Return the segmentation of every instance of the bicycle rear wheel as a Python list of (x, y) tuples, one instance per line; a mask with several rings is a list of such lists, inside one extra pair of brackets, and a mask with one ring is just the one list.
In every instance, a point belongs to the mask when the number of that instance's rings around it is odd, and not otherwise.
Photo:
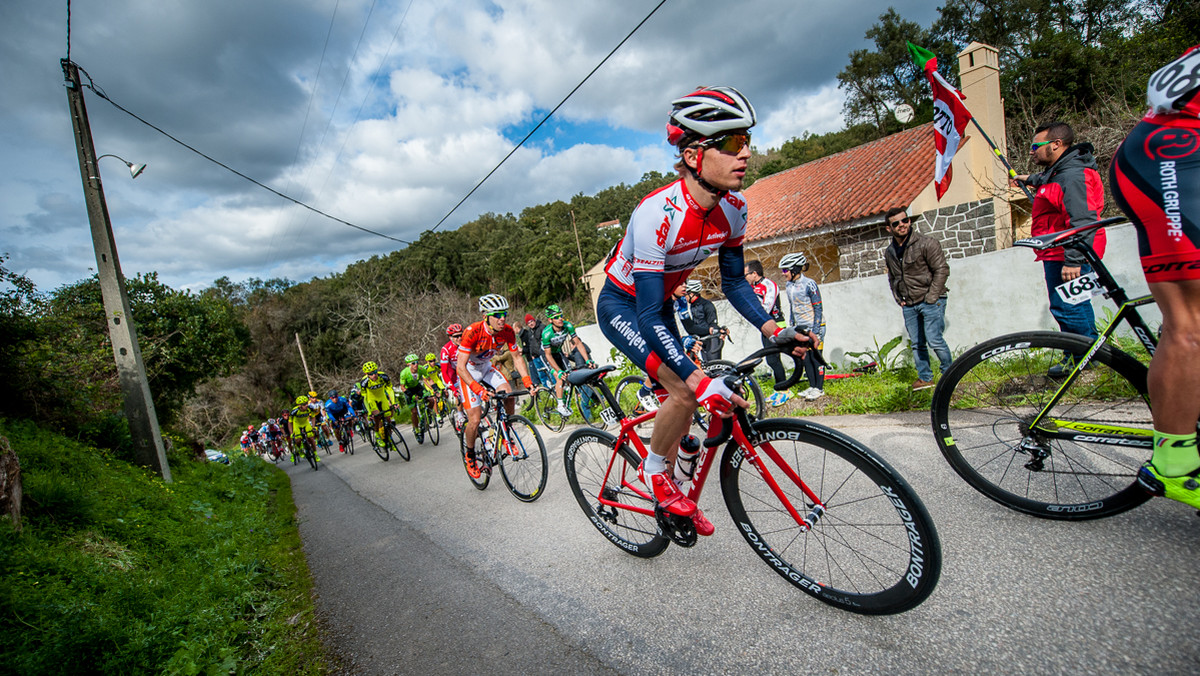
[[(652, 392), (642, 393), (644, 377), (636, 375), (629, 375), (620, 380), (614, 392), (614, 396), (617, 400), (622, 411), (627, 417), (632, 418), (639, 416), (648, 412), (647, 404), (654, 404), (657, 408), (657, 398)], [(637, 433), (644, 438), (648, 438), (653, 430), (654, 418), (635, 426)]]
[(650, 558), (661, 554), (668, 546), (669, 540), (660, 530), (655, 517), (625, 509), (604, 505), (599, 502), (602, 495), (608, 501), (650, 509), (654, 509), (654, 503), (636, 474), (642, 460), (635, 451), (624, 445), (614, 452), (616, 437), (604, 431), (582, 428), (572, 433), (567, 441), (564, 453), (564, 464), (568, 482), (578, 503), (593, 526), (614, 544), (629, 553), (642, 558)]
[(537, 392), (533, 399), (538, 418), (548, 429), (554, 432), (559, 432), (565, 427), (566, 418), (557, 409), (559, 402), (552, 389), (542, 389)]
[(572, 398), (586, 424), (597, 429), (605, 429), (607, 425), (601, 416), (601, 410), (607, 407), (607, 403), (595, 388), (589, 385), (573, 387), (574, 394)]
[[(834, 430), (802, 420), (772, 419), (753, 423), (750, 437), (762, 469), (747, 459), (746, 450), (735, 444), (727, 448), (720, 461), (721, 485), (726, 504), (740, 532), (754, 551), (779, 575), (804, 592), (832, 606), (862, 614), (891, 614), (906, 611), (921, 603), (932, 592), (940, 576), (941, 550), (936, 530), (924, 506), (905, 481), (889, 465), (858, 442)], [(802, 518), (813, 522), (809, 530), (789, 512), (763, 476), (772, 477), (788, 502)], [(795, 473), (822, 502), (825, 509), (821, 512), (791, 478)]]
[(1147, 368), (1130, 355), (1105, 345), (1058, 398), (1033, 429), (1029, 426), (1063, 387), (1064, 378), (1050, 378), (1046, 371), (1066, 355), (1083, 355), (1092, 345), (1083, 337), (1057, 332), (1022, 332), (996, 338), (972, 348), (957, 359), (935, 388), (931, 409), (935, 438), (946, 460), (967, 483), (986, 496), (1014, 510), (1039, 517), (1060, 520), (1082, 520), (1110, 516), (1140, 505), (1152, 496), (1136, 483), (1137, 472), (1152, 450), (1152, 421), (1146, 386)]
[(531, 421), (520, 415), (508, 416), (505, 426), (507, 437), (499, 440), (501, 446), (500, 463), (501, 476), (510, 491), (519, 501), (530, 502), (537, 500), (542, 494), (548, 478), (548, 459), (544, 442)]
[[(767, 410), (764, 397), (759, 384), (752, 374), (743, 379), (743, 396), (752, 406), (747, 410), (757, 419), (765, 418)], [(710, 377), (716, 377), (736, 374), (736, 363), (726, 360), (715, 360), (704, 363), (705, 374)]]
[(467, 463), (467, 453), (465, 443), (465, 435), (460, 436), (460, 455), (463, 463), (464, 471), (473, 485), (479, 490), (485, 490), (490, 482), (491, 474), (487, 467), (487, 461), (486, 456), (488, 452), (485, 448), (482, 437), (482, 425), (477, 428), (477, 433), (475, 454), (476, 458), (476, 465), (481, 469), (479, 477), (472, 476)]

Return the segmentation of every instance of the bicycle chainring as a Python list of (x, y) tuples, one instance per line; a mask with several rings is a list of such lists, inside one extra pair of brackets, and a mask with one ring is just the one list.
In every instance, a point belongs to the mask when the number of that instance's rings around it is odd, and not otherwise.
[(656, 506), (655, 511), (657, 521), (661, 531), (677, 545), (685, 547), (691, 547), (695, 545), (698, 538), (694, 522), (691, 518), (668, 513), (660, 507)]

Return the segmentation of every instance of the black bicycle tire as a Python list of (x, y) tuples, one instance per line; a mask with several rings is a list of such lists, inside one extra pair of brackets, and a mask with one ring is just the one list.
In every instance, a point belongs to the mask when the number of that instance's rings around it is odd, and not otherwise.
[(559, 432), (564, 429), (567, 418), (557, 411), (558, 401), (552, 389), (541, 389), (534, 397), (534, 407), (540, 421), (548, 429), (553, 432)]
[(386, 440), (381, 438), (372, 432), (371, 436), (367, 438), (372, 448), (381, 459), (385, 462), (389, 460), (390, 452)]
[[(767, 409), (760, 385), (751, 373), (743, 379), (743, 386), (750, 390), (745, 397), (754, 406), (747, 411), (757, 419), (762, 419), (766, 417)], [(728, 360), (713, 360), (704, 363), (703, 367), (706, 374), (711, 378), (714, 373), (727, 374), (736, 373), (736, 363)]]
[[(1059, 442), (1052, 452), (1051, 471), (1033, 471), (1025, 466), (1030, 457), (1019, 445), (1022, 419), (1012, 412), (983, 427), (982, 441), (989, 435), (996, 441), (985, 444), (967, 436), (966, 428), (956, 421), (969, 415), (954, 405), (965, 398), (972, 383), (985, 387), (983, 377), (971, 372), (986, 362), (996, 368), (1001, 362), (992, 358), (1004, 357), (1016, 366), (1027, 365), (1021, 381), (1015, 373), (1005, 386), (1009, 393), (1020, 393), (1024, 382), (1033, 387), (1042, 382), (1057, 391), (1059, 381), (1045, 376), (1045, 367), (1025, 355), (1031, 350), (1045, 350), (1047, 355), (1061, 353), (1084, 354), (1092, 344), (1082, 336), (1052, 331), (1029, 331), (1000, 336), (973, 347), (954, 361), (935, 389), (931, 404), (931, 420), (938, 448), (956, 473), (980, 493), (1010, 509), (1037, 517), (1056, 520), (1086, 520), (1116, 515), (1144, 503), (1153, 496), (1139, 486), (1135, 474), (1149, 454), (1117, 460), (1120, 447), (1098, 445), (1095, 451), (1073, 442)], [(1112, 414), (1141, 415), (1138, 427), (1151, 428), (1146, 379), (1148, 369), (1129, 354), (1106, 345), (1093, 356), (1091, 370), (1083, 372), (1091, 382), (1083, 385), (1083, 375), (1072, 384), (1072, 388), (1090, 387), (1113, 374), (1140, 395), (1145, 412), (1138, 411), (1135, 399), (1127, 399), (1120, 410), (1113, 404)], [(1056, 463), (1060, 455), (1067, 471), (1105, 464), (1104, 472), (1058, 471)], [(1011, 424), (1018, 433), (1007, 441), (1000, 436)], [(1052, 495), (1035, 498), (1033, 493), (1045, 484)], [(999, 477), (988, 478), (981, 470), (989, 465), (988, 472), (1003, 470)], [(1068, 489), (1079, 492), (1076, 497), (1062, 499)], [(1063, 395), (1062, 401), (1071, 401), (1074, 388)], [(1024, 485), (1024, 495), (1012, 492)], [(1071, 404), (1063, 404), (1067, 413), (1071, 412)], [(1060, 473), (1072, 479), (1057, 480)]]
[[(772, 419), (754, 422), (749, 437), (756, 447), (768, 442), (824, 503), (825, 510), (806, 533), (780, 503), (738, 444), (729, 444), (721, 458), (719, 473), (724, 499), (739, 532), (758, 556), (783, 578), (802, 591), (834, 607), (861, 614), (876, 615), (901, 613), (922, 603), (936, 587), (942, 564), (940, 543), (934, 524), (922, 502), (900, 475), (872, 451), (846, 435), (815, 423), (794, 419)], [(768, 454), (760, 450), (758, 456), (802, 516), (814, 514), (805, 494), (791, 483)]]
[[(614, 391), (614, 396), (626, 417), (633, 418), (646, 412), (638, 398), (638, 392), (642, 387), (646, 377), (638, 375), (628, 375), (621, 379)], [(640, 436), (648, 438), (652, 432), (654, 423), (654, 417), (647, 421), (638, 425), (635, 429)]]
[[(671, 541), (661, 532), (655, 517), (626, 510), (614, 510), (602, 513), (598, 498), (601, 491), (607, 491), (611, 498), (622, 497), (643, 507), (653, 508), (654, 503), (630, 492), (612, 488), (613, 482), (602, 484), (617, 438), (605, 431), (585, 427), (575, 430), (569, 437), (564, 448), (564, 467), (569, 485), (580, 507), (594, 527), (612, 543), (627, 553), (642, 558), (650, 558), (660, 555)], [(641, 462), (639, 455), (627, 446), (623, 445), (616, 451), (622, 456), (613, 463), (613, 470), (626, 480), (637, 482), (637, 469)], [(614, 527), (622, 524), (621, 518), (626, 525), (618, 531)], [(636, 541), (630, 538), (633, 533), (640, 534)]]
[(425, 407), (428, 417), (426, 424), (426, 436), (430, 438), (433, 446), (437, 446), (440, 440), (440, 429), (436, 417), (436, 413), (433, 406), (426, 404)]
[[(393, 421), (389, 420), (385, 424), (388, 437), (392, 442), (393, 449), (397, 455), (407, 462), (411, 460), (411, 453), (406, 440), (403, 435)], [(399, 444), (394, 440), (399, 439)], [(400, 449), (403, 445), (403, 450)]]
[[(481, 470), (480, 478), (472, 477), (467, 467), (467, 461), (465, 441), (465, 433), (460, 438), (460, 455), (462, 460), (464, 471), (472, 485), (478, 490), (485, 490), (489, 484), (491, 476), (490, 472)], [(477, 427), (476, 445), (479, 447), (475, 450), (477, 466), (483, 467), (487, 461), (484, 458), (486, 451), (483, 447), (481, 436)]]
[[(599, 413), (607, 404), (595, 387), (587, 385), (572, 386), (572, 394), (569, 400), (573, 402), (578, 408), (580, 416), (585, 424), (595, 429), (605, 429), (607, 424)], [(594, 400), (591, 406), (585, 407), (583, 401), (585, 396)], [(584, 392), (591, 392), (590, 396)]]
[(319, 467), (313, 440), (309, 439), (304, 445), (305, 457), (314, 471), (319, 470)]
[[(536, 442), (536, 449), (530, 447), (523, 436), (517, 436), (520, 449), (524, 454), (524, 458), (516, 458), (505, 451), (503, 444), (499, 464), (502, 478), (511, 493), (519, 500), (525, 502), (535, 502), (543, 493), (548, 479), (549, 463), (545, 444), (532, 421), (521, 415), (515, 414), (507, 417), (507, 426), (512, 433), (519, 435), (518, 429), (522, 426), (526, 426)], [(531, 470), (536, 476), (536, 485), (530, 490), (529, 482), (521, 481), (518, 488), (514, 475), (521, 477), (527, 476)], [(540, 468), (534, 469), (534, 462), (540, 462)]]

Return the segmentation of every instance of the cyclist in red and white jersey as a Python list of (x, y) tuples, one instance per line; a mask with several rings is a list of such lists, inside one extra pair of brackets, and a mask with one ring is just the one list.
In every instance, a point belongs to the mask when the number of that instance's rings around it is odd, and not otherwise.
[[(456, 368), (459, 381), (458, 393), (467, 406), (467, 422), (463, 434), (466, 453), (466, 467), (471, 476), (477, 478), (481, 476), (481, 470), (476, 462), (475, 445), (478, 425), (482, 416), (482, 404), (488, 394), (481, 383), (485, 383), (498, 392), (511, 391), (508, 381), (492, 364), (492, 358), (501, 350), (507, 349), (511, 352), (514, 364), (526, 389), (532, 390), (533, 386), (528, 370), (517, 344), (515, 331), (505, 321), (509, 307), (507, 299), (496, 294), (489, 294), (480, 298), (479, 307), (484, 316), (482, 320), (467, 327), (458, 346)], [(509, 415), (515, 412), (515, 399), (505, 401)]]
[[(747, 262), (744, 275), (762, 304), (765, 311), (781, 326), (786, 326), (782, 309), (779, 286), (772, 280), (764, 275), (764, 269), (760, 260), (752, 260)], [(787, 376), (780, 355), (774, 354), (765, 359), (772, 372), (775, 382), (783, 382)], [(783, 403), (779, 400), (784, 393), (775, 392), (766, 400), (770, 403), (775, 404)], [(770, 344), (770, 339), (764, 335), (761, 340), (764, 347)]]
[(463, 408), (463, 400), (458, 394), (457, 354), (459, 342), (463, 334), (463, 328), (461, 324), (455, 323), (448, 326), (446, 330), (448, 341), (441, 350), (439, 357), (439, 363), (442, 379), (454, 399), (456, 406), (455, 416), (461, 416), (460, 421), (466, 418)]
[(728, 415), (728, 404), (748, 405), (720, 379), (710, 379), (687, 357), (675, 324), (671, 292), (708, 256), (718, 253), (724, 294), (739, 313), (769, 337), (782, 330), (765, 311), (743, 276), (743, 242), (747, 218), (746, 200), (739, 194), (750, 155), (750, 128), (757, 122), (753, 108), (741, 93), (730, 87), (702, 88), (674, 101), (667, 127), (668, 141), (677, 148), (679, 179), (644, 198), (631, 216), (626, 232), (605, 266), (607, 278), (597, 303), (599, 325), (607, 339), (669, 392), (657, 415), (648, 454), (641, 468), (643, 481), (652, 489), (660, 507), (675, 515), (692, 518), (699, 534), (710, 535), (715, 528), (682, 492), (666, 469), (677, 453), (681, 438), (687, 432), (698, 401)]
[(1110, 169), (1110, 187), (1117, 202), (1136, 227), (1143, 270), (1151, 292), (1162, 312), (1161, 339), (1149, 367), (1148, 383), (1154, 427), (1153, 457), (1139, 471), (1139, 482), (1154, 493), (1200, 508), (1200, 456), (1197, 451), (1197, 420), (1200, 415), (1200, 44), (1153, 74), (1147, 86), (1148, 112), (1116, 151)]

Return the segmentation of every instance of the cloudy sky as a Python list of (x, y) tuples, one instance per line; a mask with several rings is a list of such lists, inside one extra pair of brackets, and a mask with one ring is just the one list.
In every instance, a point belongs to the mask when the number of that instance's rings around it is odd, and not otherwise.
[[(116, 103), (202, 152), (287, 195), (346, 221), (407, 241), (432, 227), (659, 3), (653, 0), (71, 0), (70, 58)], [(673, 161), (663, 131), (670, 100), (701, 84), (732, 84), (749, 97), (760, 115), (754, 145), (765, 150), (806, 131), (820, 133), (841, 128), (842, 98), (835, 81), (851, 50), (865, 46), (864, 32), (890, 4), (906, 18), (928, 26), (936, 5), (918, 0), (827, 2), (811, 0), (669, 0), (492, 178), (441, 226), (453, 229), (485, 212), (518, 212), (525, 207), (638, 180), (647, 170), (669, 171)], [(404, 246), (331, 221), (273, 195), (182, 147), (84, 89), (97, 155), (110, 153), (149, 167), (135, 182), (117, 159), (99, 162), (124, 273), (155, 271), (171, 286), (199, 289), (225, 274), (235, 280), (283, 276), (299, 281), (341, 270), (349, 263)], [(48, 290), (90, 275), (94, 260), (60, 61), (67, 56), (68, 0), (6, 0), (0, 3), (0, 252), (11, 256), (5, 265)]]

